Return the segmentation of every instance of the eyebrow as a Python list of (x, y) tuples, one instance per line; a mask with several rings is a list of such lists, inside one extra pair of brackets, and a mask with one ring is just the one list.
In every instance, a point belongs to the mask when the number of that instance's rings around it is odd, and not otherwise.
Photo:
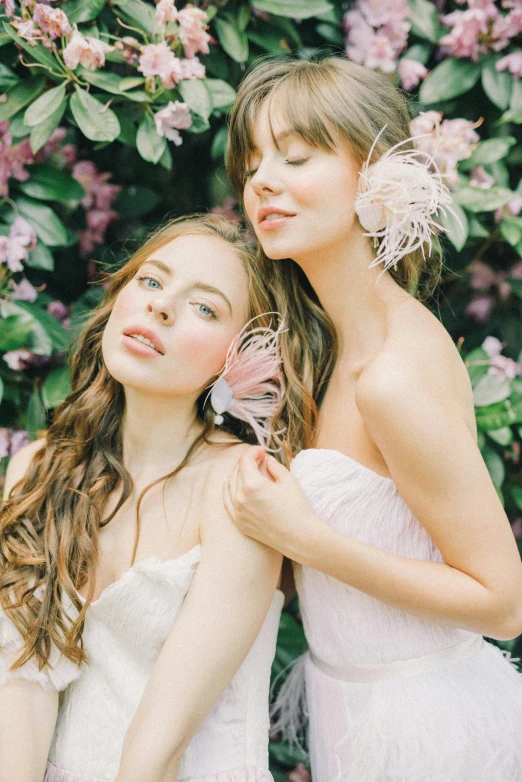
[[(219, 289), (204, 282), (198, 281), (191, 286), (191, 289), (196, 289), (211, 293), (219, 295), (225, 302), (232, 316), (232, 306), (227, 296)], [(173, 273), (171, 268), (166, 264), (159, 260), (151, 259), (144, 262), (154, 265), (159, 269), (172, 278)]]

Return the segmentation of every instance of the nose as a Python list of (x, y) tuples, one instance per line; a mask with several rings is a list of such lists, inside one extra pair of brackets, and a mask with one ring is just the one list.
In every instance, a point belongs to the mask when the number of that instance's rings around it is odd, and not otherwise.
[(279, 194), (282, 190), (282, 185), (274, 171), (269, 165), (268, 162), (262, 162), (250, 179), (250, 181), (256, 195), (260, 196), (264, 194)]
[(174, 321), (174, 309), (172, 304), (164, 297), (157, 296), (150, 299), (147, 305), (148, 312), (161, 322), (164, 325), (172, 325)]

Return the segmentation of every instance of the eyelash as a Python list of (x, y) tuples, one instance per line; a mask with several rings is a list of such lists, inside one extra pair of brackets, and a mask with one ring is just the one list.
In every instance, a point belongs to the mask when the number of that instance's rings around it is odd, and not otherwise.
[[(201, 312), (202, 316), (207, 319), (217, 319), (218, 315), (216, 311), (206, 302), (191, 302), (197, 306), (204, 307), (211, 313), (207, 315)], [(146, 280), (151, 280), (161, 285), (160, 281), (153, 275), (149, 274), (138, 276), (136, 278), (140, 283)]]
[[(285, 160), (285, 163), (291, 165), (301, 165), (307, 162), (308, 158), (304, 158), (306, 159)], [(245, 180), (249, 178), (255, 174), (257, 170), (258, 169), (254, 169), (250, 171), (249, 171), (244, 174), (244, 178)]]

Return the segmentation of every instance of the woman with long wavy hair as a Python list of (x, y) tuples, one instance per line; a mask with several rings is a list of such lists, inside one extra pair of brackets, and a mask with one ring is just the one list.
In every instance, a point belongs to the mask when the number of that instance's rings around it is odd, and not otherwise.
[(481, 638), (510, 639), (522, 634), (522, 566), (513, 533), (478, 447), (472, 392), (467, 371), (448, 333), (421, 300), (423, 286), (440, 278), (441, 260), (435, 244), (439, 209), (451, 209), (451, 197), (431, 158), (413, 147), (407, 101), (387, 77), (342, 58), (328, 57), (318, 61), (269, 60), (254, 67), (241, 83), (231, 115), (227, 168), (263, 250), (260, 254), (272, 259), (278, 303), (289, 331), (282, 341), (287, 371), (311, 379), (301, 353), (287, 341), (300, 327), (299, 292), (314, 297), (328, 315), (336, 349), (331, 371), (314, 390), (320, 410), (289, 470), (255, 449), (242, 455), (225, 488), (225, 505), (241, 531), (292, 558), (309, 650), (296, 666), (278, 699), (279, 721), (295, 738), (296, 710), (305, 682), (309, 716), (309, 741), (313, 782), (522, 782), (522, 679), (497, 648)]
[[(277, 449), (285, 443), (267, 430), (270, 416), (276, 433), (288, 427), (288, 403), (304, 411), (312, 405), (290, 379), (285, 402), (273, 310), (262, 263), (257, 261), (237, 228), (219, 216), (195, 216), (174, 221), (155, 233), (110, 279), (105, 299), (83, 328), (72, 361), (72, 389), (44, 437), (19, 452), (9, 464), (0, 523), (0, 775), (1, 782), (43, 782), (81, 782), (108, 780), (162, 782), (183, 779), (192, 782), (268, 782), (268, 685), (282, 599), (277, 587), (282, 556), (239, 533), (224, 510), (221, 485), (245, 447), (258, 440)], [(209, 388), (226, 361), (231, 374), (220, 374), (220, 392), (209, 399)], [(156, 708), (162, 711), (161, 723), (153, 718)]]

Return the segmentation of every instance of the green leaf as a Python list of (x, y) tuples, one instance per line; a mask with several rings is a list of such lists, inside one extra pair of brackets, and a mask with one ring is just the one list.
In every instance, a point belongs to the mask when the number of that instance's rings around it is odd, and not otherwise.
[(14, 86), (10, 92), (5, 94), (5, 101), (0, 106), (0, 122), (8, 119), (13, 116), (22, 108), (34, 100), (44, 88), (46, 81), (46, 77), (41, 75), (26, 78)]
[(36, 440), (39, 436), (41, 431), (46, 428), (46, 412), (37, 386), (35, 386), (29, 400), (25, 417), (25, 428), (31, 440)]
[(477, 425), (480, 430), (486, 431), (499, 429), (512, 424), (514, 420), (512, 412), (506, 401), (500, 403), (476, 409), (476, 417)]
[(120, 133), (120, 124), (114, 112), (101, 104), (98, 100), (88, 93), (75, 85), (77, 89), (71, 97), (70, 105), (74, 118), (83, 134), (92, 141), (112, 141), (118, 137)]
[(45, 380), (42, 386), (42, 397), (45, 407), (53, 409), (59, 406), (65, 399), (71, 391), (71, 387), (70, 370), (68, 366), (62, 366), (51, 371)]
[(428, 40), (434, 43), (438, 41), (441, 36), (441, 28), (437, 9), (435, 5), (427, 0), (408, 0), (409, 13), (409, 17), (411, 24), (411, 32), (417, 36)]
[(106, 5), (106, 0), (68, 0), (59, 7), (67, 16), (71, 24), (78, 24), (92, 21), (99, 15)]
[(491, 477), (493, 483), (497, 489), (501, 489), (505, 476), (505, 470), (503, 461), (499, 454), (494, 449), (487, 445), (486, 445), (482, 453), (485, 462)]
[(225, 52), (236, 62), (243, 63), (248, 59), (249, 50), (248, 39), (245, 33), (237, 28), (234, 23), (223, 18), (216, 17), (214, 21), (218, 39)]
[(510, 109), (522, 109), (522, 80), (517, 79), (512, 82), (512, 89), (510, 103)]
[(157, 133), (155, 122), (153, 118), (148, 114), (144, 114), (143, 118), (139, 126), (136, 139), (137, 149), (143, 159), (156, 164), (162, 156), (167, 145), (166, 138), (161, 136)]
[(199, 79), (183, 80), (179, 85), (179, 90), (185, 102), (187, 103), (191, 110), (207, 120), (211, 114), (213, 106), (210, 92), (206, 89), (204, 81)]
[(217, 109), (226, 110), (233, 104), (236, 97), (236, 92), (232, 86), (223, 80), (208, 78), (205, 81), (205, 85), (211, 96), (212, 103), (214, 111)]
[(514, 502), (518, 509), (522, 511), (522, 488), (515, 486), (511, 486), (510, 491)]
[(265, 11), (271, 14), (287, 17), (294, 19), (298, 18), (303, 19), (321, 15), (333, 9), (333, 5), (326, 0), (251, 0), (251, 5), (261, 11)]
[(473, 390), (473, 396), (475, 407), (485, 407), (502, 401), (508, 398), (511, 391), (510, 382), (497, 375), (487, 374), (482, 377)]
[(508, 122), (511, 122), (515, 124), (522, 124), (522, 107), (514, 109), (510, 109), (504, 113), (500, 119), (499, 119), (497, 124), (504, 124)]
[(123, 107), (116, 107), (115, 112), (116, 115), (120, 124), (120, 134), (117, 139), (127, 146), (135, 148), (136, 146), (136, 127), (132, 118), (127, 110), (127, 106)]
[(210, 125), (208, 120), (198, 114), (194, 114), (192, 123), (190, 127), (186, 129), (187, 133), (195, 134), (199, 134), (204, 132), (210, 128)]
[(465, 363), (470, 379), (472, 386), (475, 386), (482, 377), (487, 374), (490, 362), (489, 357), (485, 350), (481, 347), (479, 347), (469, 353), (465, 359)]
[(52, 271), (54, 270), (54, 259), (52, 253), (46, 245), (39, 241), (38, 241), (36, 246), (33, 250), (29, 252), (28, 261), (26, 262), (29, 267)]
[[(59, 351), (67, 351), (71, 338), (69, 331), (60, 324), (58, 320), (44, 309), (36, 302), (35, 303), (16, 300), (16, 308), (29, 314), (36, 323), (45, 333), (53, 348)], [(37, 352), (34, 347), (32, 349)]]
[(479, 143), (469, 158), (461, 162), (459, 168), (465, 172), (479, 166), (486, 165), (497, 161), (507, 156), (512, 146), (517, 143), (516, 139), (512, 136), (506, 136), (488, 139)]
[(493, 211), (509, 202), (513, 196), (512, 191), (505, 188), (495, 186), (486, 190), (484, 189), (472, 187), (463, 187), (457, 190), (453, 194), (453, 198), (455, 202), (472, 212), (484, 212)]
[(513, 440), (513, 432), (511, 428), (507, 426), (497, 430), (489, 430), (487, 434), (493, 441), (502, 446), (505, 447), (509, 446)]
[(158, 33), (154, 8), (150, 5), (138, 0), (113, 0), (112, 4), (116, 9), (116, 15), (121, 17), (125, 22), (138, 27), (149, 33)]
[(132, 185), (127, 187), (123, 187), (114, 202), (113, 207), (118, 213), (122, 219), (128, 220), (137, 218), (149, 213), (161, 202), (161, 196), (155, 191), (145, 186), (139, 185)]
[(260, 33), (253, 30), (248, 30), (247, 35), (250, 41), (262, 49), (271, 54), (278, 55), (290, 53), (290, 47), (286, 39), (281, 37), (281, 35), (276, 31), (264, 31)]
[(63, 103), (59, 105), (55, 112), (42, 122), (36, 125), (31, 129), (30, 136), (30, 144), (33, 154), (43, 147), (60, 123), (62, 119), (67, 103), (65, 100)]
[(419, 98), (421, 103), (428, 104), (445, 101), (469, 91), (476, 84), (481, 72), (481, 66), (471, 61), (452, 58), (447, 58), (436, 66), (423, 82), (420, 89)]
[(9, 123), (9, 133), (12, 137), (15, 144), (20, 139), (26, 138), (30, 133), (30, 128), (24, 124), (24, 116), (25, 112), (22, 108), (17, 114), (10, 118)]
[(468, 224), (469, 222), (469, 237), (474, 238), (484, 238), (489, 237), (490, 233), (473, 214), (469, 216)]
[(46, 91), (35, 101), (27, 109), (24, 116), (24, 124), (30, 128), (44, 121), (57, 111), (61, 106), (61, 104), (66, 102), (66, 85), (63, 83)]
[[(81, 79), (91, 84), (112, 94), (123, 95), (121, 86), (124, 81), (118, 74), (112, 72), (96, 71), (92, 71), (86, 68), (79, 67), (76, 72)], [(142, 83), (143, 79), (131, 79), (130, 81)]]
[(31, 169), (31, 176), (29, 180), (20, 184), (19, 188), (27, 195), (40, 200), (63, 201), (80, 200), (85, 197), (85, 191), (82, 185), (76, 180), (71, 175), (68, 171), (59, 169), (44, 165), (34, 165)]
[(486, 60), (483, 65), (481, 76), (481, 80), (484, 91), (490, 100), (501, 110), (504, 111), (509, 107), (512, 89), (513, 79), (511, 75), (508, 71), (497, 71), (495, 66), (500, 57), (499, 55)]
[(461, 207), (457, 204), (452, 204), (452, 211), (447, 210), (445, 214), (441, 211), (437, 217), (438, 222), (442, 225), (448, 238), (456, 249), (460, 251), (464, 246), (468, 236), (468, 221), (465, 213)]
[(161, 157), (158, 162), (158, 164), (165, 168), (168, 172), (172, 170), (173, 162), (172, 154), (168, 144), (166, 144), (164, 151)]
[(142, 85), (145, 84), (145, 78), (141, 77), (125, 77), (120, 79), (119, 88), (121, 92), (125, 92), (127, 90), (133, 89)]
[(522, 299), (522, 280), (517, 278), (506, 278), (505, 280), (510, 286), (513, 292), (517, 296)]
[(508, 215), (504, 215), (500, 223), (500, 230), (503, 237), (508, 243), (515, 247), (522, 240), (522, 220), (519, 218), (511, 217)]
[(68, 235), (65, 227), (53, 210), (49, 207), (31, 199), (24, 197), (19, 197), (16, 202), (20, 213), (33, 227), (39, 239), (45, 244), (51, 246), (66, 246), (68, 243)]
[(20, 81), (20, 78), (8, 67), (2, 63), (0, 63), (0, 91), (8, 91), (16, 84)]
[(216, 133), (212, 142), (211, 149), (211, 156), (212, 160), (216, 160), (225, 156), (228, 142), (228, 130), (226, 126), (222, 126)]
[(17, 315), (11, 315), (4, 318), (0, 318), (0, 350), (2, 353), (23, 348), (26, 344), (28, 335), (31, 330), (31, 322)]
[(10, 24), (4, 22), (4, 28), (7, 35), (17, 43), (17, 45), (31, 56), (31, 62), (35, 61), (43, 65), (47, 68), (51, 70), (57, 69), (57, 62), (55, 58), (44, 46), (39, 43), (37, 43), (34, 47), (25, 40), (21, 38)]
[(405, 53), (403, 58), (414, 60), (421, 63), (421, 64), (426, 65), (430, 57), (433, 46), (425, 43), (422, 44), (418, 43), (410, 47)]

